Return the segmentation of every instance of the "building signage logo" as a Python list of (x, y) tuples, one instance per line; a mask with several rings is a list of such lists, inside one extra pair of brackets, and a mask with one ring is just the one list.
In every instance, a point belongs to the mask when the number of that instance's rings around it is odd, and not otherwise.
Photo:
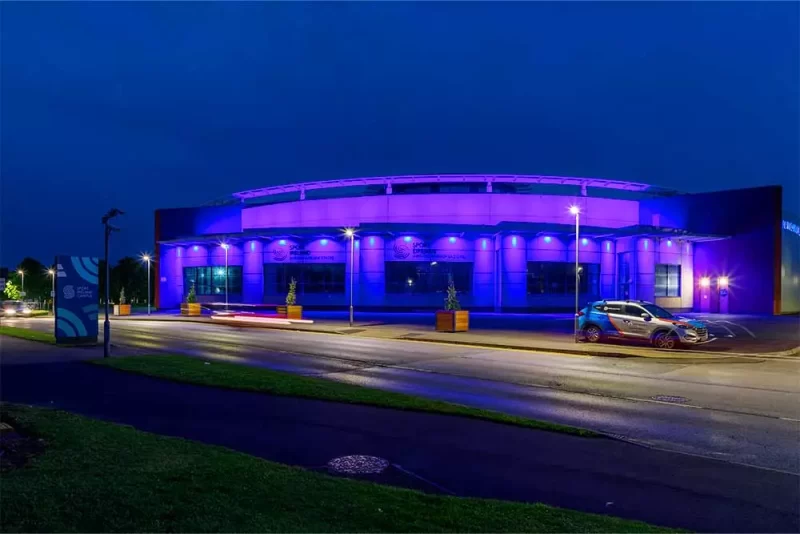
[(787, 230), (799, 236), (800, 236), (800, 225), (791, 222), (786, 220), (782, 220), (783, 230)]
[(55, 333), (57, 342), (89, 342), (96, 343), (98, 336), (98, 280), (99, 264), (98, 259), (93, 257), (59, 256), (56, 260), (57, 270), (55, 298)]
[(393, 258), (398, 260), (427, 261), (470, 261), (469, 256), (463, 251), (457, 250), (453, 251), (449, 251), (433, 248), (426, 242), (422, 240), (417, 240), (409, 244), (398, 241), (395, 241), (392, 248)]
[(313, 254), (312, 251), (305, 249), (304, 245), (298, 244), (292, 244), (288, 246), (284, 245), (280, 245), (271, 249), (273, 260), (277, 262), (282, 262), (288, 259), (290, 263), (334, 262), (334, 254)]

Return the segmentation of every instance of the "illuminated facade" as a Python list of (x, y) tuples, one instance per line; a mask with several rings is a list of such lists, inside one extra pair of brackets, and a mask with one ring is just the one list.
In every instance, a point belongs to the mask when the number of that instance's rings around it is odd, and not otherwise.
[[(193, 284), (199, 301), (224, 302), (226, 281), (230, 303), (282, 304), (290, 279), (297, 280), (298, 301), (307, 308), (347, 309), (352, 278), (355, 305), (360, 309), (415, 310), (441, 307), (448, 280), (453, 279), (464, 307), (475, 310), (514, 311), (570, 310), (574, 305), (576, 248), (579, 262), (581, 303), (600, 298), (628, 298), (652, 301), (671, 309), (739, 313), (777, 313), (797, 310), (798, 240), (796, 225), (781, 216), (781, 188), (771, 187), (688, 195), (637, 183), (581, 178), (505, 175), (439, 175), (364, 178), (286, 185), (235, 193), (229, 203), (214, 206), (158, 210), (155, 217), (157, 286), (156, 305), (161, 308), (177, 308)], [(355, 229), (353, 241), (343, 233), (346, 228)], [(579, 223), (576, 240), (576, 210)]]

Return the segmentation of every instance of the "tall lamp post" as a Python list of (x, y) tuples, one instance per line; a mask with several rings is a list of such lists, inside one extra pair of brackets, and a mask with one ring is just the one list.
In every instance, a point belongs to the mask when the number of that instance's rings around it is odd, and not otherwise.
[(147, 265), (147, 314), (150, 315), (151, 313), (151, 285), (150, 278), (151, 260), (151, 256), (148, 254), (143, 254), (142, 259)]
[(110, 236), (113, 231), (119, 231), (119, 228), (108, 222), (115, 217), (125, 213), (121, 210), (114, 208), (106, 213), (102, 218), (102, 222), (104, 226), (104, 237), (105, 282), (104, 331), (104, 358), (110, 357), (111, 339), (109, 313), (110, 279), (109, 259), (108, 255), (109, 247), (109, 240)]
[(24, 301), (25, 294), (24, 285), (24, 277), (25, 273), (23, 269), (18, 269), (17, 274), (19, 274), (21, 278), (21, 296)]
[(579, 239), (580, 223), (579, 225), (580, 207), (575, 205), (569, 207), (569, 213), (575, 216), (575, 230), (576, 234), (575, 243), (575, 306), (574, 329), (574, 340), (576, 344), (579, 338), (578, 334), (579, 324), (579, 272), (579, 247), (580, 243)]
[(349, 311), (349, 324), (352, 328), (354, 321), (353, 291), (354, 271), (355, 266), (354, 263), (354, 243), (355, 231), (351, 228), (346, 228), (344, 234), (350, 238), (350, 287), (349, 298), (350, 302)]
[(51, 268), (47, 270), (47, 274), (51, 277), (52, 285), (51, 292), (52, 310), (54, 314), (55, 299), (54, 301), (55, 295), (55, 277), (56, 273), (55, 269)]
[(222, 243), (221, 246), (224, 250), (225, 254), (225, 306), (226, 312), (228, 309), (228, 252), (230, 245), (226, 243)]

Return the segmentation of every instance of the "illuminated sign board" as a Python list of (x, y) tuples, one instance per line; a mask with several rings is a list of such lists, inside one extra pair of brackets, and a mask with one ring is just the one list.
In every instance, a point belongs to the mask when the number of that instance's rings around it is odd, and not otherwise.
[(791, 232), (799, 236), (800, 236), (800, 225), (791, 222), (783, 219), (782, 224), (783, 229)]
[(97, 258), (91, 257), (67, 256), (56, 256), (56, 262), (57, 266), (55, 300), (55, 335), (57, 343), (96, 343), (98, 338), (98, 304), (99, 300), (98, 283), (99, 262)]

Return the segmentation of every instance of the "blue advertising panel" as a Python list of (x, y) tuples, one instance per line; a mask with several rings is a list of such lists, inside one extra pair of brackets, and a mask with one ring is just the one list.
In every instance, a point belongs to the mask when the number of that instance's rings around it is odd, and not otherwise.
[(98, 336), (98, 304), (99, 300), (98, 285), (98, 278), (99, 266), (98, 258), (73, 256), (57, 256), (55, 262), (57, 266), (55, 304), (55, 334), (57, 343), (96, 343)]

